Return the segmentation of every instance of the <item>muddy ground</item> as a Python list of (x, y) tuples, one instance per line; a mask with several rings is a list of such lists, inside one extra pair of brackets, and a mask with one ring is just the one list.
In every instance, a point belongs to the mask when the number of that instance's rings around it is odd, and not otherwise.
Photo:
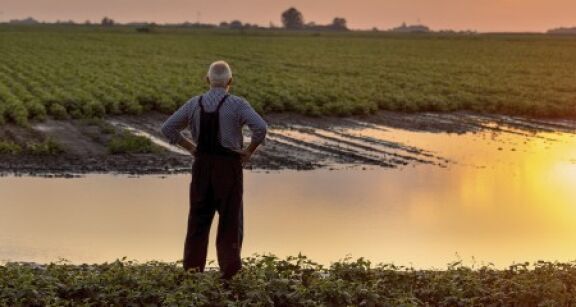
[[(289, 169), (306, 170), (318, 168), (369, 167), (397, 168), (410, 165), (427, 164), (445, 168), (456, 161), (451, 161), (433, 152), (407, 145), (403, 141), (387, 139), (386, 134), (392, 131), (411, 131), (427, 133), (476, 133), (482, 131), (517, 134), (528, 137), (538, 137), (538, 132), (576, 132), (576, 120), (555, 120), (533, 119), (495, 115), (483, 115), (467, 113), (421, 113), (409, 114), (382, 111), (370, 116), (340, 118), (334, 117), (316, 118), (293, 114), (271, 114), (264, 117), (269, 124), (269, 131), (265, 145), (260, 148), (246, 168), (265, 170)], [(56, 155), (10, 154), (0, 154), (0, 174), (23, 174), (47, 176), (74, 176), (74, 174), (108, 172), (135, 174), (181, 173), (191, 171), (192, 158), (186, 152), (167, 143), (159, 130), (167, 115), (151, 113), (139, 116), (121, 116), (109, 117), (99, 121), (74, 120), (62, 121), (49, 120), (32, 124), (27, 128), (8, 124), (0, 127), (0, 139), (23, 144), (40, 141), (50, 138), (60, 145), (64, 152)], [(122, 131), (150, 138), (158, 149), (156, 153), (124, 154), (110, 154), (107, 145), (112, 135)], [(385, 133), (361, 133), (368, 130)]]

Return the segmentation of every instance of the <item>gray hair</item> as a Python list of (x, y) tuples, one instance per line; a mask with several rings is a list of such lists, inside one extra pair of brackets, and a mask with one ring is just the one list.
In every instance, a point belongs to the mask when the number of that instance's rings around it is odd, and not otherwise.
[(211, 64), (207, 74), (209, 81), (211, 86), (216, 87), (226, 87), (232, 77), (232, 73), (230, 67), (227, 62), (223, 61), (216, 61)]

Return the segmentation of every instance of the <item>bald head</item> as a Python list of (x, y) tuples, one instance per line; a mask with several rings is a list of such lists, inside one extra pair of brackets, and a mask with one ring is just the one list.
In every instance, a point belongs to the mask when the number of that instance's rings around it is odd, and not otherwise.
[(232, 78), (232, 73), (230, 68), (228, 64), (224, 61), (216, 61), (211, 64), (207, 74), (207, 78), (209, 82), (211, 87), (225, 87), (229, 85)]

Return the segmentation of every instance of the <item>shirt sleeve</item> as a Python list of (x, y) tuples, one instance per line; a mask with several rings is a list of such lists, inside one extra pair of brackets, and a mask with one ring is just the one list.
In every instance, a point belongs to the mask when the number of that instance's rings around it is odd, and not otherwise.
[(252, 107), (246, 100), (242, 99), (242, 102), (239, 109), (240, 122), (242, 126), (247, 125), (252, 132), (251, 141), (252, 144), (260, 144), (264, 142), (267, 131), (267, 124), (263, 119)]
[(180, 142), (183, 137), (181, 131), (186, 128), (189, 122), (190, 117), (192, 114), (194, 104), (192, 100), (190, 100), (183, 105), (166, 120), (161, 127), (161, 131), (164, 135), (169, 140), (170, 144), (175, 144)]

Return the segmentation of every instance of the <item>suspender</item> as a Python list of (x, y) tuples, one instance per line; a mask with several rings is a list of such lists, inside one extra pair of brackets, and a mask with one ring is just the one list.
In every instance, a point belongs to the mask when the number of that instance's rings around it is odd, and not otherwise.
[(200, 96), (199, 100), (200, 112), (200, 127), (199, 131), (197, 149), (196, 153), (200, 153), (212, 155), (222, 155), (239, 157), (238, 153), (222, 146), (220, 139), (219, 110), (229, 96), (227, 93), (219, 102), (215, 111), (213, 112), (206, 112), (203, 103), (203, 96)]
[[(218, 113), (222, 105), (226, 100), (229, 96), (229, 94), (226, 94), (219, 102), (216, 109), (215, 113)], [(203, 99), (203, 95), (201, 95), (199, 99), (199, 105), (202, 112), (205, 112), (204, 107), (202, 103)]]

